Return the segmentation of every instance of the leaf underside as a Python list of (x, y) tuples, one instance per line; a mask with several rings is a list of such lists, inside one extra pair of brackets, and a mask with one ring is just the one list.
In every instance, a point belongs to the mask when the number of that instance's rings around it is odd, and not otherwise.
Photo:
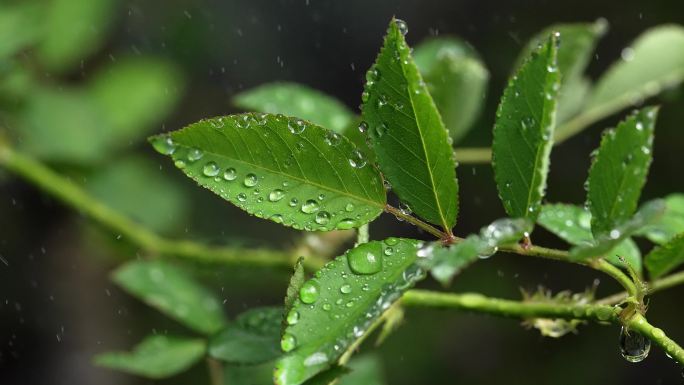
[(279, 307), (252, 308), (239, 315), (236, 320), (210, 339), (208, 349), (209, 356), (234, 364), (259, 364), (273, 360), (282, 354), (279, 345), (283, 308)]

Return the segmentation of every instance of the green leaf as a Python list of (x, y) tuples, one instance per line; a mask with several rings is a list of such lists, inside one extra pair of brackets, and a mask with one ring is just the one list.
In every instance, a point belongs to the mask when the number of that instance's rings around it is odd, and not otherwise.
[(274, 361), (262, 364), (254, 365), (224, 365), (224, 370), (223, 375), (224, 379), (223, 384), (226, 385), (273, 385), (273, 379)]
[(522, 238), (531, 227), (527, 220), (520, 218), (514, 219), (502, 218), (481, 229), (479, 235), (471, 235), (459, 243), (446, 247), (433, 246), (426, 253), (426, 258), (420, 260), (421, 264), (430, 270), (433, 277), (444, 285), (448, 285), (455, 275), (480, 258), (486, 258), (494, 254), (499, 246), (516, 242)]
[(0, 60), (11, 56), (35, 43), (41, 37), (43, 30), (43, 23), (39, 22), (41, 18), (41, 8), (39, 4), (26, 1), (26, 2), (11, 4), (4, 4), (0, 5)]
[(661, 200), (655, 200), (646, 203), (638, 210), (632, 218), (615, 227), (609, 232), (596, 237), (594, 241), (590, 244), (582, 244), (571, 249), (571, 257), (576, 260), (585, 260), (593, 258), (606, 256), (619, 244), (632, 235), (646, 226), (655, 222), (661, 217), (665, 210), (665, 203)]
[(652, 158), (652, 150), (653, 134), (657, 112), (657, 108), (649, 107), (634, 113), (626, 119), (618, 124), (617, 128), (605, 132), (590, 168), (587, 184), (587, 204), (592, 214), (592, 232), (597, 237), (606, 234), (632, 216), (637, 206), (641, 190), (645, 183), (648, 171)]
[(383, 47), (374, 64), (368, 72), (363, 99), (363, 123), (366, 127), (381, 170), (399, 198), (419, 216), (448, 230), (455, 224), (458, 211), (458, 191), (452, 149), (448, 142), (448, 134), (430, 95), (410, 55), (408, 47), (397, 23), (404, 25), (402, 21), (392, 20), (387, 33)]
[(290, 309), (299, 295), (299, 291), (306, 279), (304, 265), (304, 257), (299, 257), (296, 262), (294, 269), (293, 274), (290, 279), (289, 284), (286, 291), (286, 296), (284, 300), (285, 312), (287, 313)]
[(89, 95), (99, 107), (100, 118), (108, 123), (111, 128), (110, 136), (112, 142), (127, 144), (142, 139), (157, 122), (169, 113), (179, 98), (181, 82), (180, 75), (170, 63), (162, 60), (149, 58), (121, 58), (95, 75), (88, 85), (88, 91)]
[(680, 233), (665, 244), (655, 248), (646, 256), (645, 261), (646, 266), (650, 273), (651, 278), (655, 279), (671, 271), (683, 263), (684, 263), (684, 233)]
[(684, 78), (684, 28), (677, 25), (662, 25), (648, 30), (636, 39), (631, 45), (622, 51), (622, 59), (617, 62), (600, 78), (588, 99), (587, 105), (589, 109), (584, 113), (600, 118), (607, 116), (639, 101), (659, 93), (665, 88), (673, 87), (681, 83)]
[(288, 354), (279, 360), (275, 374), (276, 383), (280, 385), (300, 384), (317, 374), (333, 366), (339, 358), (369, 332), (392, 303), (399, 299), (402, 293), (425, 276), (424, 271), (416, 265), (417, 241), (404, 239), (390, 238), (382, 242), (374, 241), (360, 245), (329, 263), (301, 287), (299, 298), (287, 318), (291, 321), (281, 339), (281, 346)]
[(115, 19), (114, 15), (118, 2), (111, 0), (90, 0), (86, 1), (74, 0), (53, 0), (48, 2), (46, 11), (40, 23), (45, 30), (42, 42), (38, 45), (36, 54), (44, 66), (54, 71), (64, 71), (79, 63), (84, 57), (93, 53), (99, 46), (106, 36)]
[(466, 134), (478, 117), (484, 104), (489, 73), (475, 52), (465, 42), (453, 37), (440, 37), (427, 40), (416, 47), (413, 54), (417, 66), (437, 107), (454, 143), (458, 142)]
[(348, 366), (351, 370), (347, 375), (342, 376), (337, 384), (340, 385), (381, 385), (385, 384), (385, 380), (383, 370), (383, 366), (379, 356), (374, 354), (364, 354), (364, 355), (356, 357), (349, 362)]
[(159, 379), (169, 377), (187, 370), (204, 356), (205, 350), (205, 341), (201, 339), (194, 339), (161, 335), (151, 335), (146, 338), (130, 352), (108, 352), (97, 355), (93, 360), (96, 365), (129, 373), (153, 379)]
[(529, 218), (534, 221), (539, 213), (541, 202), (544, 196), (549, 165), (549, 160), (555, 123), (556, 95), (560, 80), (557, 62), (558, 35), (552, 33), (545, 44), (532, 54), (510, 81), (504, 92), (498, 111), (493, 134), (492, 161), (498, 193), (509, 216)]
[(296, 83), (270, 83), (245, 91), (234, 96), (233, 103), (238, 107), (249, 111), (264, 112), (274, 114), (282, 114), (301, 118), (340, 134), (356, 119), (354, 113), (338, 100), (324, 93)]
[(198, 332), (206, 334), (212, 334), (220, 330), (226, 323), (219, 301), (208, 290), (201, 286), (183, 270), (171, 264), (159, 260), (151, 261), (141, 261), (128, 262), (116, 270), (113, 274), (112, 278), (118, 285), (131, 294), (170, 317)]
[(204, 120), (172, 133), (151, 138), (152, 143), (158, 151), (172, 156), (177, 166), (198, 183), (253, 215), (292, 227), (309, 231), (325, 231), (358, 227), (374, 219), (385, 209), (386, 197), (381, 177), (376, 169), (368, 163), (364, 155), (342, 136), (301, 119), (263, 113), (257, 114), (248, 113)]
[(678, 193), (673, 193), (664, 198), (666, 206), (665, 212), (659, 221), (645, 228), (636, 234), (643, 235), (653, 242), (659, 244), (664, 244), (680, 233), (684, 232), (684, 194)]
[[(568, 204), (548, 204), (543, 206), (536, 222), (549, 231), (570, 244), (575, 246), (584, 245), (592, 245), (594, 240), (591, 230), (591, 213), (585, 209), (579, 206)], [(624, 258), (637, 272), (641, 273), (642, 267), (641, 252), (637, 246), (631, 238), (626, 238), (613, 249), (606, 253), (608, 261), (621, 268), (624, 265), (618, 256)]]
[(555, 24), (546, 28), (531, 39), (518, 58), (518, 63), (522, 63), (539, 45), (544, 43), (548, 36), (555, 32), (559, 32), (561, 44), (558, 49), (557, 62), (561, 78), (561, 86), (559, 92), (557, 122), (562, 123), (577, 113), (582, 106), (591, 84), (583, 75), (586, 68), (592, 57), (597, 41), (607, 32), (607, 22), (603, 18), (592, 23)]
[(400, 303), (394, 303), (385, 313), (383, 317), (384, 321), (376, 339), (375, 344), (377, 346), (381, 345), (386, 339), (400, 327), (404, 320), (404, 309)]
[(146, 158), (131, 156), (103, 166), (90, 176), (84, 186), (90, 193), (110, 207), (129, 216), (133, 219), (156, 231), (167, 232), (180, 226), (189, 211), (187, 194), (172, 182), (158, 165)]
[(283, 307), (266, 307), (252, 309), (238, 316), (235, 322), (229, 325), (222, 331), (210, 339), (208, 350), (209, 355), (220, 360), (236, 364), (255, 364), (268, 362), (278, 357), (282, 354), (279, 346)]

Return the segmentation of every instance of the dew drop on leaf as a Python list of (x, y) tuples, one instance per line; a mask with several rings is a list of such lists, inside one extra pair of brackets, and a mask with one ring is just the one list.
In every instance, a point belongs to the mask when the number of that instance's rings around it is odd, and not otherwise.
[(325, 138), (324, 139), (325, 143), (331, 146), (336, 146), (340, 143), (341, 139), (339, 134), (338, 134), (334, 132), (330, 131), (325, 134)]
[(336, 227), (339, 230), (347, 230), (355, 227), (356, 225), (356, 221), (350, 218), (346, 218), (344, 219), (343, 219), (339, 222), (338, 223)]
[(296, 339), (292, 334), (286, 333), (282, 336), (281, 341), (281, 348), (284, 352), (288, 352), (293, 350), (296, 346)]
[(257, 185), (258, 181), (258, 177), (254, 174), (250, 173), (245, 176), (244, 182), (243, 182), (246, 187), (253, 187)]
[(395, 24), (396, 24), (399, 31), (402, 35), (406, 35), (408, 32), (408, 27), (406, 22), (400, 19), (395, 19)]
[(627, 331), (624, 326), (621, 329), (619, 340), (620, 351), (622, 356), (628, 361), (634, 363), (643, 361), (648, 356), (651, 345), (651, 341), (639, 333), (633, 330)]
[(345, 284), (340, 287), (340, 292), (344, 294), (348, 294), (351, 293), (352, 289), (351, 285), (347, 284)]
[(236, 169), (231, 167), (232, 168), (229, 168), (224, 171), (223, 178), (227, 181), (232, 181), (236, 179), (237, 177), (237, 173)]
[(286, 321), (288, 325), (292, 325), (296, 324), (299, 320), (300, 314), (299, 316), (299, 312), (295, 309), (291, 309), (288, 313), (286, 317)]
[(197, 149), (190, 149), (187, 156), (188, 160), (188, 161), (193, 162), (198, 160), (202, 158), (204, 154), (201, 150)]
[(244, 193), (240, 193), (237, 195), (237, 199), (241, 202), (245, 202), (247, 198), (246, 194)]
[(283, 190), (277, 189), (274, 190), (270, 192), (268, 197), (269, 201), (274, 202), (280, 201), (280, 200), (284, 198), (285, 194)]
[(300, 119), (296, 119), (288, 122), (288, 128), (291, 133), (296, 134), (300, 134), (305, 130), (306, 126), (304, 121)]
[(312, 199), (309, 199), (311, 200), (307, 200), (301, 207), (301, 210), (303, 213), (310, 214), (317, 212), (319, 209), (319, 205), (317, 201)]
[(186, 167), (186, 163), (182, 160), (176, 160), (174, 163), (174, 164), (177, 168), (182, 169)]
[(315, 218), (315, 222), (320, 225), (325, 225), (329, 223), (330, 219), (330, 214), (326, 211), (322, 211), (318, 212)]
[(283, 219), (282, 215), (278, 214), (273, 214), (269, 219), (276, 223), (283, 223)]
[(203, 168), (203, 174), (208, 177), (213, 177), (218, 175), (220, 171), (220, 169), (216, 163), (212, 161), (206, 164)]
[(356, 274), (367, 275), (378, 273), (382, 268), (382, 253), (381, 246), (377, 243), (362, 244), (356, 248), (351, 250), (347, 256), (350, 269)]
[(289, 203), (288, 203), (290, 207), (296, 207), (298, 204), (298, 199), (296, 198), (292, 198)]
[(354, 209), (354, 205), (351, 203), (347, 203), (345, 206), (345, 211), (350, 212), (352, 212)]
[(361, 133), (363, 133), (367, 132), (368, 128), (368, 124), (364, 121), (361, 121), (359, 124), (358, 128)]
[(303, 303), (308, 304), (314, 303), (319, 297), (320, 293), (320, 288), (318, 282), (312, 279), (304, 283), (300, 289), (300, 299)]
[(174, 153), (176, 149), (176, 144), (170, 136), (163, 136), (155, 137), (152, 141), (152, 145), (155, 150), (160, 153), (164, 155), (170, 155)]
[(355, 168), (362, 168), (366, 165), (367, 161), (363, 153), (358, 150), (354, 150), (349, 160), (350, 165)]

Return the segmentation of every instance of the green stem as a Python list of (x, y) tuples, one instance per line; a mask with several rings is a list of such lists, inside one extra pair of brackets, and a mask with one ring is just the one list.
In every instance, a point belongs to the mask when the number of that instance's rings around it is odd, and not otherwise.
[(450, 237), (445, 233), (425, 222), (424, 222), (417, 218), (402, 212), (398, 209), (388, 204), (385, 207), (385, 211), (393, 215), (397, 218), (405, 221), (412, 224), (433, 235), (440, 239), (446, 239)]
[(663, 330), (652, 325), (641, 314), (637, 314), (628, 321), (627, 325), (629, 329), (637, 331), (657, 344), (672, 358), (679, 363), (684, 365), (684, 349), (666, 335)]
[(208, 372), (209, 372), (210, 384), (213, 385), (224, 385), (224, 368), (221, 362), (209, 357), (206, 359)]
[[(646, 294), (652, 294), (684, 283), (684, 271), (683, 271), (661, 278), (657, 279), (647, 284), (648, 288)], [(605, 297), (595, 302), (598, 304), (602, 304), (607, 305), (616, 304), (626, 299), (630, 295), (626, 292), (621, 292)]]

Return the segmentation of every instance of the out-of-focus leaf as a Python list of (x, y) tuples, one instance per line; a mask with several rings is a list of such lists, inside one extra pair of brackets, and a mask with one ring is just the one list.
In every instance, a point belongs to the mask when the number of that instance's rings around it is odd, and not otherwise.
[(305, 280), (306, 279), (304, 265), (304, 257), (299, 257), (295, 265), (294, 269), (293, 274), (290, 279), (288, 287), (286, 291), (286, 296), (284, 300), (285, 310), (286, 314), (289, 311), (296, 299), (299, 294), (299, 291)]
[(274, 361), (261, 364), (253, 365), (232, 365), (228, 364), (224, 365), (223, 378), (224, 376), (224, 385), (273, 385), (273, 379)]
[(644, 235), (653, 242), (659, 244), (663, 244), (667, 242), (676, 235), (684, 232), (684, 194), (678, 193), (673, 193), (664, 198), (666, 206), (665, 214), (655, 223), (645, 228), (636, 234)]
[(645, 259), (645, 264), (651, 275), (651, 278), (657, 278), (671, 271), (683, 263), (684, 263), (684, 233), (680, 233), (662, 246), (658, 246), (647, 255)]
[(160, 335), (151, 335), (146, 338), (130, 352), (108, 352), (97, 355), (93, 360), (96, 365), (153, 379), (159, 379), (172, 376), (186, 370), (197, 362), (204, 356), (206, 342), (201, 339), (193, 339)]
[(112, 208), (126, 214), (137, 221), (152, 229), (162, 232), (168, 231), (178, 227), (183, 221), (188, 211), (188, 198), (182, 189), (175, 185), (155, 163), (142, 157), (128, 157), (119, 161), (100, 167), (89, 177), (85, 186), (89, 192)]
[(653, 134), (657, 112), (657, 108), (649, 107), (636, 112), (618, 124), (617, 128), (606, 131), (603, 136), (589, 171), (587, 186), (587, 204), (592, 215), (592, 231), (595, 237), (607, 234), (616, 227), (631, 217), (636, 209), (642, 188), (645, 183), (652, 157), (652, 150)]
[(169, 263), (158, 260), (152, 261), (144, 261), (140, 260), (127, 263), (116, 270), (113, 274), (112, 278), (118, 285), (131, 294), (170, 317), (198, 332), (206, 334), (212, 334), (220, 330), (226, 323), (219, 300), (198, 283), (183, 270)]
[(36, 54), (44, 66), (51, 70), (62, 71), (69, 69), (97, 50), (99, 46), (106, 36), (115, 19), (117, 3), (115, 0), (51, 0), (46, 3), (46, 11), (41, 21), (31, 25), (40, 24), (44, 30), (43, 39), (37, 47)]
[(354, 113), (338, 100), (321, 92), (299, 84), (291, 83), (272, 83), (248, 90), (234, 96), (233, 101), (236, 106), (249, 111), (264, 112), (274, 114), (282, 114), (301, 118), (341, 134), (355, 118)]
[(225, 329), (210, 339), (208, 350), (210, 356), (233, 364), (255, 364), (268, 362), (282, 355), (279, 344), (283, 309), (282, 307), (266, 307), (253, 309), (239, 315), (234, 323), (229, 324)]
[(448, 133), (442, 122), (438, 111), (413, 61), (401, 30), (396, 24), (405, 25), (403, 21), (391, 20), (382, 50), (368, 73), (363, 98), (363, 123), (367, 129), (380, 168), (396, 194), (405, 203), (419, 216), (448, 230), (455, 224), (458, 211), (458, 188), (452, 149), (448, 142)]
[(89, 95), (99, 107), (100, 118), (111, 126), (110, 141), (118, 143), (125, 143), (142, 140), (153, 127), (155, 123), (168, 114), (179, 98), (181, 85), (180, 75), (170, 63), (158, 59), (144, 58), (126, 58), (118, 60), (94, 76), (89, 85)]
[(454, 143), (458, 142), (466, 134), (478, 117), (484, 104), (489, 73), (475, 52), (459, 39), (451, 37), (440, 37), (425, 41), (415, 48), (414, 54), (415, 62), (427, 85), (429, 91)]
[(42, 17), (40, 3), (25, 1), (12, 4), (0, 4), (0, 60), (11, 56), (34, 43), (38, 40), (42, 33), (44, 24), (40, 22)]
[(300, 384), (319, 373), (333, 366), (344, 353), (366, 334), (384, 312), (410, 287), (425, 276), (424, 271), (415, 264), (417, 250), (416, 241), (403, 239), (390, 238), (382, 242), (377, 241), (361, 244), (328, 264), (301, 287), (299, 298), (288, 315), (289, 324), (281, 340), (281, 346), (287, 354), (278, 361), (275, 376), (276, 383), (280, 385)]
[(547, 39), (544, 45), (535, 50), (509, 82), (499, 106), (493, 134), (492, 157), (492, 165), (499, 194), (507, 214), (513, 217), (528, 218), (534, 222), (538, 214), (545, 192), (555, 120), (557, 91), (560, 84), (560, 78), (556, 60), (558, 43), (558, 36), (552, 34)]
[(171, 156), (179, 168), (200, 184), (251, 214), (288, 226), (309, 231), (327, 231), (357, 227), (374, 219), (385, 209), (386, 195), (380, 174), (345, 137), (301, 119), (263, 113), (253, 114), (249, 113), (200, 121), (178, 131), (152, 138), (151, 142), (157, 150)]
[(365, 354), (352, 359), (347, 366), (351, 371), (340, 378), (338, 385), (381, 385), (385, 384), (385, 377), (383, 371), (383, 366), (379, 356), (374, 354)]

